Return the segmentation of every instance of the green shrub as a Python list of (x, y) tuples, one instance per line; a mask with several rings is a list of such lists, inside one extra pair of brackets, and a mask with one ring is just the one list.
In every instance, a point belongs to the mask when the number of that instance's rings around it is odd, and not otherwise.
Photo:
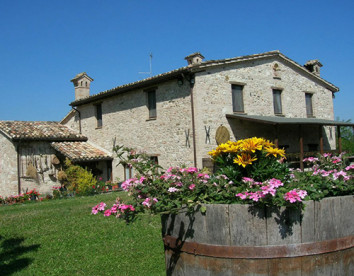
[(66, 186), (69, 191), (72, 191), (81, 194), (89, 194), (93, 191), (93, 187), (96, 186), (97, 182), (96, 178), (95, 178), (91, 172), (86, 169), (81, 167), (82, 166), (72, 164), (70, 160), (66, 158), (65, 162), (65, 166), (66, 166), (65, 172), (67, 176), (67, 181), (65, 186)]

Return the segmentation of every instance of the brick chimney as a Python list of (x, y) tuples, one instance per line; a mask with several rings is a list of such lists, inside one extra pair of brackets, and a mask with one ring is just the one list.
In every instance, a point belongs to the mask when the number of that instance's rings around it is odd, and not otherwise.
[(198, 52), (197, 52), (195, 53), (194, 53), (185, 57), (185, 58), (187, 61), (189, 66), (192, 66), (201, 64), (204, 58), (205, 57)]
[(320, 60), (311, 60), (307, 61), (305, 65), (303, 66), (312, 73), (313, 73), (318, 76), (320, 76), (320, 67), (324, 66), (318, 61)]
[(75, 100), (77, 100), (85, 98), (90, 96), (90, 84), (93, 80), (93, 79), (89, 77), (86, 73), (87, 72), (83, 72), (78, 74), (70, 81), (73, 82), (75, 89)]

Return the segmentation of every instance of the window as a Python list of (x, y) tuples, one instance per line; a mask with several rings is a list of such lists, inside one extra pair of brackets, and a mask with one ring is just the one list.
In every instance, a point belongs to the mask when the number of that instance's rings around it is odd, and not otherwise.
[(274, 113), (277, 114), (282, 114), (282, 110), (281, 95), (282, 91), (277, 89), (273, 89), (273, 99)]
[(102, 104), (97, 104), (95, 105), (96, 111), (96, 116), (97, 124), (97, 128), (101, 128), (103, 124), (102, 121)]
[(149, 119), (158, 117), (157, 116), (156, 113), (156, 91), (154, 90), (147, 92), (148, 104), (149, 115)]
[(308, 117), (313, 117), (313, 113), (312, 100), (312, 94), (308, 93), (305, 93), (306, 109), (307, 118)]
[(232, 84), (232, 96), (233, 112), (244, 112), (243, 94), (243, 86), (239, 85)]
[(150, 160), (154, 162), (157, 166), (158, 164), (158, 156), (150, 156)]
[(133, 168), (127, 165), (125, 165), (124, 168), (124, 176), (125, 180), (133, 178)]

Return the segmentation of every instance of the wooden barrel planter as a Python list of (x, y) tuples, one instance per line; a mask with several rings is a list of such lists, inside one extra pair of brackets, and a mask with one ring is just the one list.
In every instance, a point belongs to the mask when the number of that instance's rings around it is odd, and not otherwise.
[(339, 197), (326, 198), (318, 202), (310, 201), (305, 202), (306, 206), (304, 211), (286, 208), (256, 208), (249, 205), (232, 204), (234, 205), (216, 204), (206, 205), (207, 209), (206, 216), (198, 212), (192, 215), (183, 214), (162, 216), (162, 232), (165, 249), (166, 270), (168, 275), (285, 275), (354, 275), (354, 196), (343, 196)]

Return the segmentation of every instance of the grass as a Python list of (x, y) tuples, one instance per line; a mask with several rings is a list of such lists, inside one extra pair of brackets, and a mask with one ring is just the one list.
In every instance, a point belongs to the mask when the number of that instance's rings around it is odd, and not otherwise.
[(111, 217), (107, 218), (102, 215), (90, 215), (91, 207), (102, 201), (112, 204), (117, 196), (124, 197), (126, 194), (116, 193), (105, 194), (88, 197), (80, 197), (62, 200), (57, 200), (0, 207), (0, 275), (7, 275), (140, 275), (165, 275), (164, 258), (164, 252), (161, 234), (161, 227), (159, 217), (147, 215), (141, 216), (139, 220), (128, 225), (123, 221)]

